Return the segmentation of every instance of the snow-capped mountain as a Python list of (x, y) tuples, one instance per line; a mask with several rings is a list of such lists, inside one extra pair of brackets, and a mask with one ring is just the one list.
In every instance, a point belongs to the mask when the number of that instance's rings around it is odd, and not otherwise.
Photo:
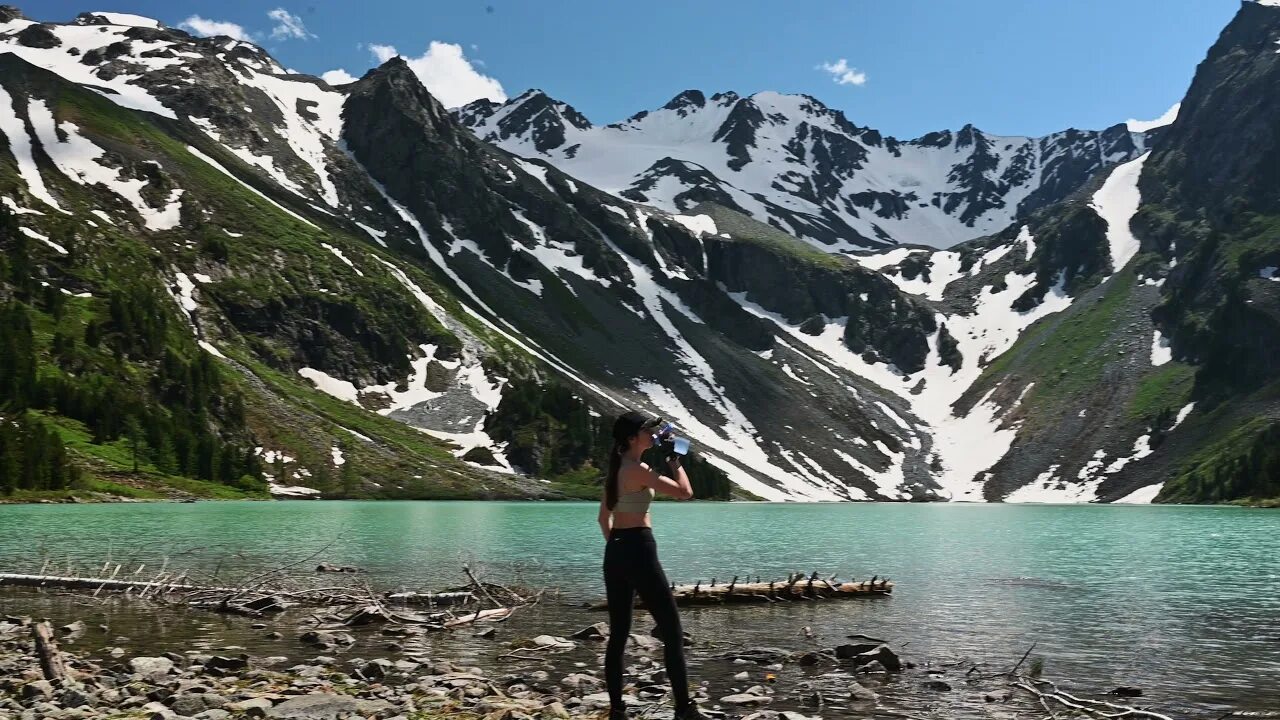
[(903, 141), (855, 124), (810, 96), (760, 92), (745, 98), (729, 91), (707, 97), (698, 90), (685, 91), (657, 110), (641, 112), (623, 122), (596, 127), (570, 106), (533, 89), (503, 104), (481, 99), (456, 111), (460, 120), (482, 138), (517, 155), (545, 159), (568, 174), (623, 198), (672, 212), (685, 212), (705, 201), (733, 208), (826, 250), (844, 251), (904, 244), (945, 247), (1002, 230), (1011, 223), (1070, 195), (1103, 170), (1141, 155), (1147, 147), (1146, 134), (1131, 132), (1122, 124), (1100, 131), (1069, 130), (1038, 138), (994, 136), (970, 126)]
[[(1253, 387), (1209, 385), (1194, 368), (1230, 365), (1213, 333), (1269, 338), (1280, 252), (1267, 230), (1276, 183), (1263, 169), (1280, 143), (1255, 102), (1275, 75), (1267, 42), (1280, 39), (1280, 9), (1249, 4), (1223, 35), (1172, 127), (1137, 134), (1122, 127), (1033, 138), (997, 138), (969, 127), (902, 142), (856, 126), (809, 97), (688, 93), (618, 125), (595, 127), (570, 107), (533, 91), (503, 105), (481, 102), (448, 113), (398, 57), (342, 88), (286, 71), (259, 47), (229, 38), (197, 38), (138, 16), (88, 12), (69, 24), (39, 23), (0, 7), (0, 241), (31, 277), (0, 280), (0, 297), (29, 297), (31, 283), (66, 295), (97, 333), (119, 343), (131, 303), (174, 318), (162, 333), (178, 355), (205, 357), (245, 397), (215, 423), (225, 442), (251, 443), (275, 483), (382, 496), (555, 496), (583, 490), (563, 478), (593, 474), (611, 413), (635, 405), (676, 421), (699, 445), (698, 479), (704, 489), (732, 481), (737, 496), (781, 500), (1150, 500), (1166, 480), (1169, 496), (1186, 497), (1186, 462), (1234, 467), (1229, 450), (1253, 442), (1257, 429), (1205, 409), (1273, 406), (1251, 394), (1275, 369), (1250, 355)], [(1225, 186), (1204, 178), (1217, 156), (1251, 180), (1207, 207), (1196, 202)], [(47, 372), (88, 381), (82, 353), (50, 348)], [(1229, 126), (1233, 116), (1251, 133), (1248, 152), (1199, 130)], [(151, 359), (118, 347), (114, 359), (147, 374)], [(1238, 328), (1212, 303), (1219, 298), (1251, 319)], [(1235, 205), (1256, 213), (1248, 230), (1231, 224)], [(1216, 428), (1246, 434), (1219, 453)], [(1239, 266), (1248, 278), (1208, 270)]]

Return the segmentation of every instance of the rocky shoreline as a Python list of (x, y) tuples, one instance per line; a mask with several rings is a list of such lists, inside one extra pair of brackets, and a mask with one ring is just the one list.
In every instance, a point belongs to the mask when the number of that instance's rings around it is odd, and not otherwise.
[[(33, 638), (33, 619), (11, 616), (0, 620), (0, 720), (234, 720), (238, 718), (420, 720), (443, 718), (601, 718), (609, 703), (598, 671), (607, 625), (591, 625), (567, 638), (545, 635), (494, 643), (494, 652), (510, 664), (503, 674), (406, 651), (401, 642), (409, 629), (393, 626), (369, 633), (295, 628), (299, 638), (317, 653), (308, 657), (254, 656), (228, 648), (215, 653), (195, 650), (131, 656), (121, 647), (108, 647), (97, 653), (58, 651), (67, 674), (61, 679), (46, 680)], [(960, 695), (967, 710), (946, 717), (1004, 718), (1037, 716), (1039, 707), (1031, 696), (1014, 690), (1006, 673), (979, 672), (977, 666), (917, 667), (880, 640), (852, 635), (850, 642), (833, 648), (798, 651), (762, 647), (717, 653), (703, 662), (724, 664), (723, 682), (701, 681), (694, 695), (710, 717), (800, 720), (821, 717), (912, 717), (911, 711), (946, 706), (954, 710)], [(631, 635), (626, 693), (633, 717), (670, 717), (669, 690), (661, 663), (661, 643), (646, 635)], [(64, 638), (94, 631), (74, 622), (58, 631)], [(496, 630), (491, 626), (464, 631), (490, 637)]]

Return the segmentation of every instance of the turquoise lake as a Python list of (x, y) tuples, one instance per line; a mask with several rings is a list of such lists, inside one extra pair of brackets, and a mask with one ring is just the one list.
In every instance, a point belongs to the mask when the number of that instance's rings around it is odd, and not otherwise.
[[(686, 610), (685, 628), (695, 636), (738, 640), (743, 644), (802, 648), (801, 628), (806, 626), (828, 647), (852, 632), (889, 638), (912, 656), (977, 659), (1009, 667), (1034, 642), (1048, 674), (1087, 688), (1142, 686), (1151, 697), (1193, 708), (1280, 709), (1280, 538), (1280, 512), (1229, 507), (1065, 506), (902, 504), (761, 504), (661, 503), (655, 507), (655, 530), (666, 571), (673, 582), (726, 580), (736, 574), (780, 578), (790, 571), (835, 573), (842, 577), (890, 576), (898, 585), (890, 599)], [(460, 584), (464, 562), (481, 568), (489, 578), (559, 588), (571, 604), (599, 598), (602, 543), (594, 503), (414, 502), (297, 502), (0, 506), (0, 571), (36, 571), (48, 560), (52, 567), (99, 566), (108, 558), (235, 574), (299, 560), (327, 546), (315, 560), (364, 568), (372, 584), (383, 589), (431, 589)], [(563, 612), (540, 611), (557, 632), (584, 625), (584, 610), (565, 605)], [(0, 605), (30, 604), (31, 599), (0, 596)]]

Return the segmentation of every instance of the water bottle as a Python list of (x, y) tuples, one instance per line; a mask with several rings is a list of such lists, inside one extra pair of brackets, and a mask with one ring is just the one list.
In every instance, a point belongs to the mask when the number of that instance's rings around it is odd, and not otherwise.
[(690, 447), (690, 441), (686, 438), (674, 435), (676, 427), (671, 423), (665, 423), (659, 429), (657, 433), (653, 435), (653, 446), (662, 448), (666, 454), (686, 455)]

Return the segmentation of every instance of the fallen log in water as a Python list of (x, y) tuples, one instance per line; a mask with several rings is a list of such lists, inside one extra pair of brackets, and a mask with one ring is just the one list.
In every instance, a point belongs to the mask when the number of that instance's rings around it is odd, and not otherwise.
[(216, 592), (237, 592), (237, 588), (206, 587), (190, 584), (184, 576), (170, 581), (156, 581), (124, 580), (105, 578), (58, 576), (0, 573), (0, 586), (7, 585), (31, 587), (49, 587), (71, 589), (94, 590), (102, 589), (123, 591), (130, 590), (169, 592), (184, 590), (196, 590)]
[[(493, 586), (506, 596), (510, 605), (502, 605), (488, 585), (480, 583), (467, 568), (467, 574), (472, 583), (494, 607), (483, 608), (481, 596), (469, 589), (440, 592), (411, 592), (385, 593), (380, 597), (367, 588), (335, 587), (290, 589), (264, 581), (241, 587), (224, 587), (193, 584), (186, 577), (163, 574), (152, 580), (117, 580), (113, 575), (104, 577), (34, 574), (0, 573), (0, 585), (90, 591), (96, 596), (101, 591), (113, 591), (220, 612), (257, 617), (298, 605), (315, 605), (352, 608), (341, 624), (351, 626), (383, 623), (421, 625), (431, 629), (445, 629), (478, 622), (496, 622), (506, 619), (516, 606), (537, 601), (522, 597), (500, 586)], [(442, 610), (427, 614), (389, 609), (388, 606), (402, 608), (413, 606)], [(454, 613), (443, 608), (466, 608)], [(56, 661), (56, 647), (51, 657)]]
[[(895, 583), (877, 576), (869, 580), (840, 582), (833, 576), (823, 579), (816, 572), (809, 576), (799, 573), (791, 575), (784, 581), (754, 582), (739, 582), (737, 575), (728, 583), (713, 581), (709, 584), (673, 585), (671, 589), (677, 605), (690, 606), (782, 602), (886, 596), (892, 593)], [(607, 601), (593, 605), (593, 609), (607, 609)]]
[(444, 623), (444, 628), (452, 628), (468, 624), (479, 622), (497, 622), (506, 619), (513, 612), (514, 608), (506, 607), (488, 609), (479, 611), (455, 618)]
[[(169, 581), (141, 580), (126, 580), (107, 578), (29, 574), (0, 573), (0, 585), (100, 591), (137, 591), (153, 594), (187, 593), (205, 595), (216, 594), (239, 595), (246, 594), (246, 588), (210, 586), (193, 584), (185, 576)], [(477, 598), (472, 592), (458, 592), (425, 593), (415, 592), (391, 593), (384, 596), (386, 601), (395, 604), (443, 607), (473, 602)], [(322, 600), (329, 601), (332, 593), (350, 593), (348, 588), (329, 588), (310, 591), (304, 590), (280, 594), (289, 595), (291, 599), (304, 600), (308, 594), (323, 595)], [(259, 612), (270, 608), (254, 607), (251, 600), (242, 603), (247, 609)], [(217, 602), (199, 601), (199, 605), (213, 607)], [(271, 593), (252, 593), (267, 598)]]
[(474, 602), (477, 597), (470, 591), (457, 591), (430, 593), (410, 592), (389, 593), (383, 596), (387, 602), (400, 605), (418, 605), (430, 607), (443, 607)]

